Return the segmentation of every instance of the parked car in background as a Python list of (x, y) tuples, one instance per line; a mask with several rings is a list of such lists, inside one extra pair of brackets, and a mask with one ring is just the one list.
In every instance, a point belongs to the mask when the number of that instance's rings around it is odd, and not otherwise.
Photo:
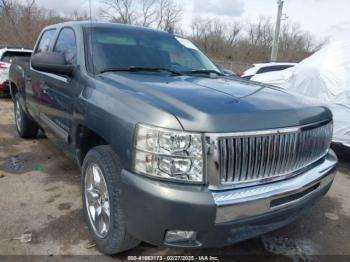
[(256, 75), (274, 71), (278, 71), (286, 69), (292, 67), (296, 65), (296, 63), (289, 63), (275, 62), (273, 63), (258, 63), (253, 65), (253, 67), (247, 70), (240, 75), (240, 77), (250, 80), (252, 77)]
[(9, 97), (10, 95), (8, 77), (9, 72), (9, 68), (12, 62), (15, 57), (30, 57), (32, 51), (27, 49), (12, 48), (6, 47), (0, 49), (0, 97)]
[(306, 211), (326, 194), (334, 180), (337, 158), (330, 148), (332, 133), (332, 114), (328, 108), (269, 86), (226, 76), (189, 40), (162, 31), (112, 23), (71, 22), (46, 27), (39, 36), (33, 55), (28, 63), (15, 60), (10, 69), (11, 94), (14, 101), (15, 122), (19, 136), (25, 138), (35, 138), (39, 128), (81, 166), (81, 183), (84, 212), (91, 235), (99, 250), (109, 255), (133, 248), (143, 241), (156, 245), (183, 248), (222, 247), (260, 235), (290, 223)]
[(295, 65), (297, 66), (287, 68), (287, 69), (282, 70), (278, 71), (274, 71), (258, 74), (255, 75), (250, 78), (250, 80), (263, 83), (272, 85), (277, 86), (281, 86), (290, 78), (293, 73), (293, 72), (298, 65)]

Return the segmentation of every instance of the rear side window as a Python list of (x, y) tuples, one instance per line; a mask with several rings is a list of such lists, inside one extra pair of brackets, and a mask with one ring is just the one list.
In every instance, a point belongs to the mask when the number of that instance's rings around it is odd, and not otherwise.
[(49, 50), (50, 44), (55, 33), (56, 29), (51, 29), (46, 31), (45, 31), (42, 36), (39, 43), (37, 48), (36, 53), (47, 52)]
[(57, 52), (63, 54), (67, 63), (70, 64), (76, 64), (77, 56), (77, 50), (76, 39), (74, 31), (70, 28), (63, 28), (60, 33), (54, 48), (54, 52)]
[(13, 59), (16, 57), (30, 57), (31, 55), (31, 53), (29, 52), (21, 52), (9, 51), (4, 53), (1, 59), (2, 62), (11, 63), (12, 63)]
[(266, 73), (266, 72), (279, 71), (292, 67), (292, 65), (280, 65), (276, 66), (269, 66), (261, 68), (257, 71), (257, 74)]

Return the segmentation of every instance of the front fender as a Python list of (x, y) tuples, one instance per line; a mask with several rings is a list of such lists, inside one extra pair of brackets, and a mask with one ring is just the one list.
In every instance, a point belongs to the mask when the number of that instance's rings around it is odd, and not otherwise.
[(142, 101), (130, 92), (126, 92), (110, 85), (101, 84), (96, 87), (86, 87), (78, 98), (75, 106), (74, 121), (75, 133), (78, 126), (82, 125), (88, 128), (101, 137), (112, 147), (119, 157), (125, 169), (130, 169), (132, 162), (132, 153), (134, 145), (134, 131), (137, 123), (144, 123), (156, 126), (165, 127), (175, 129), (182, 130), (182, 127), (175, 116), (152, 105), (146, 101)]

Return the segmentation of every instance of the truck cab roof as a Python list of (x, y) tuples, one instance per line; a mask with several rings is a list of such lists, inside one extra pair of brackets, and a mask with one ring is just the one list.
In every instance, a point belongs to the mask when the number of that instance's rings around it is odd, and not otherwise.
[(124, 24), (107, 22), (83, 20), (84, 21), (71, 21), (60, 23), (55, 24), (45, 27), (44, 30), (57, 28), (68, 27), (83, 27), (87, 28), (92, 27), (115, 28), (128, 29), (138, 30), (147, 31), (151, 31), (160, 33), (169, 34), (168, 32), (160, 30), (149, 28), (143, 27), (141, 26)]

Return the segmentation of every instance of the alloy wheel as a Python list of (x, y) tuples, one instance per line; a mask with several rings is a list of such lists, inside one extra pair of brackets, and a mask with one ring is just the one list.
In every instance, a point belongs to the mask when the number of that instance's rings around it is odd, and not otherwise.
[(110, 226), (110, 208), (109, 195), (107, 185), (103, 175), (102, 171), (97, 164), (91, 163), (86, 170), (85, 180), (84, 184), (85, 188), (85, 201), (90, 223), (95, 233), (98, 237), (103, 238), (108, 234)]

